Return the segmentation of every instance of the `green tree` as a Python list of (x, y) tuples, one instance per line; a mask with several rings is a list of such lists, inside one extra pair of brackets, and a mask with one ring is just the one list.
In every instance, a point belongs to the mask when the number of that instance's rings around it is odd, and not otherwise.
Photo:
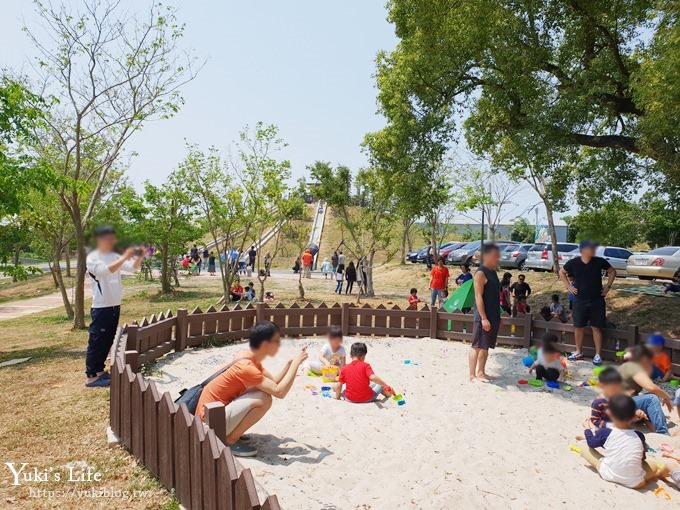
[(32, 158), (23, 149), (23, 143), (32, 137), (33, 131), (42, 120), (44, 103), (41, 98), (33, 94), (21, 83), (6, 76), (0, 76), (0, 191), (0, 219), (8, 215), (16, 214), (20, 211), (22, 203), (32, 189), (43, 189), (46, 182), (47, 175), (42, 167), (36, 165)]
[[(509, 139), (532, 139), (534, 146), (595, 149), (581, 153), (583, 157), (616, 173), (620, 153), (630, 160), (650, 160), (671, 179), (680, 179), (678, 160), (680, 138), (677, 133), (678, 69), (680, 50), (678, 43), (678, 2), (638, 0), (550, 0), (542, 2), (501, 0), (392, 0), (389, 4), (389, 19), (393, 22), (400, 41), (394, 52), (378, 57), (378, 84), (380, 89), (389, 89), (419, 115), (437, 118), (452, 130), (464, 117), (466, 131), (474, 130), (478, 148), (497, 146)], [(467, 108), (469, 116), (460, 115)]]
[(186, 188), (183, 177), (179, 171), (173, 171), (162, 185), (156, 186), (147, 181), (144, 186), (143, 198), (144, 204), (143, 218), (140, 223), (140, 229), (145, 239), (157, 249), (157, 256), (160, 260), (160, 270), (161, 292), (166, 294), (173, 292), (173, 279), (176, 286), (180, 286), (177, 276), (176, 260), (178, 255), (184, 254), (187, 243), (200, 237), (204, 231), (194, 221), (195, 203), (191, 195)]
[(577, 230), (576, 240), (592, 239), (602, 244), (627, 247), (633, 246), (641, 238), (641, 232), (644, 228), (641, 219), (643, 215), (639, 205), (619, 199), (615, 199), (604, 203), (598, 209), (585, 210), (581, 211), (572, 219), (571, 223)]
[[(366, 274), (365, 286), (367, 296), (374, 296), (373, 273), (375, 253), (389, 248), (394, 227), (397, 208), (393, 191), (394, 182), (401, 176), (373, 168), (359, 170), (355, 178), (348, 167), (340, 166), (333, 169), (330, 163), (318, 161), (307, 168), (311, 175), (319, 184), (315, 191), (320, 199), (324, 200), (333, 210), (340, 224), (343, 234), (342, 244), (350, 255), (358, 258), (364, 258), (366, 262), (365, 270)], [(357, 207), (357, 197), (347, 192), (352, 189), (352, 184), (356, 184), (362, 205)], [(388, 260), (394, 253), (388, 253)]]
[(510, 236), (511, 240), (516, 241), (522, 243), (533, 243), (535, 239), (535, 227), (531, 225), (526, 218), (519, 217), (514, 220), (512, 230)]
[(48, 154), (58, 181), (54, 189), (73, 224), (77, 262), (74, 308), (74, 328), (84, 328), (84, 292), (87, 231), (112, 179), (112, 174), (121, 169), (120, 157), (129, 138), (148, 121), (172, 116), (182, 105), (179, 88), (193, 77), (193, 58), (180, 50), (179, 44), (184, 28), (177, 21), (174, 10), (154, 3), (143, 17), (137, 17), (117, 1), (104, 0), (96, 3), (84, 3), (77, 9), (69, 10), (62, 5), (36, 2), (36, 9), (43, 23), (41, 27), (32, 27), (26, 31), (39, 53), (38, 65), (47, 95), (54, 97), (44, 131), (40, 136), (37, 151), (42, 159)]

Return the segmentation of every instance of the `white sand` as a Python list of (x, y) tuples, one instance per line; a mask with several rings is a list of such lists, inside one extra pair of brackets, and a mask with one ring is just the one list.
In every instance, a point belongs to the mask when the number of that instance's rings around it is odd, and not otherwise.
[[(639, 510), (679, 508), (680, 492), (662, 482), (640, 492), (605, 482), (569, 449), (589, 412), (589, 404), (596, 392), (591, 388), (575, 387), (591, 373), (592, 365), (583, 361), (569, 368), (579, 378), (571, 392), (542, 390), (516, 384), (519, 378), (528, 378), (521, 361), (526, 352), (499, 348), (491, 353), (489, 372), (501, 375), (494, 384), (467, 382), (467, 346), (457, 342), (394, 338), (365, 340), (369, 348), (367, 360), (387, 382), (405, 394), (407, 404), (399, 408), (393, 400), (380, 404), (355, 404), (314, 396), (304, 388), (306, 384), (322, 385), (321, 379), (299, 376), (285, 401), (275, 401), (270, 413), (250, 431), (261, 454), (257, 458), (240, 460), (244, 466), (251, 468), (257, 480), (268, 492), (277, 495), (284, 510), (354, 509), (364, 510), (481, 508), (516, 509), (538, 508), (591, 509), (612, 507)], [(170, 390), (174, 397), (179, 389), (196, 384), (243, 347), (230, 346), (174, 354), (159, 365), (160, 390)], [(305, 343), (314, 356), (322, 340), (284, 340), (279, 356), (265, 365), (274, 373)], [(648, 434), (649, 445), (656, 447), (663, 441), (670, 443), (680, 452), (680, 439)], [(673, 498), (670, 502), (653, 494), (655, 487), (664, 487)], [(418, 366), (403, 365), (404, 358), (416, 361)], [(344, 339), (348, 350), (353, 338)]]

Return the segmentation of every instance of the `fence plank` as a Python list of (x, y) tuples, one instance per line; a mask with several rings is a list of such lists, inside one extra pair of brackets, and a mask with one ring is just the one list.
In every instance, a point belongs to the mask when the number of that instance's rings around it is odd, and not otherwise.
[(187, 320), (188, 314), (187, 309), (181, 308), (177, 310), (176, 318), (175, 335), (176, 341), (175, 350), (179, 352), (185, 349), (186, 345), (188, 330)]
[(216, 510), (217, 506), (217, 490), (216, 485), (217, 467), (217, 463), (220, 453), (217, 442), (217, 438), (212, 430), (208, 430), (205, 438), (202, 444), (202, 485), (203, 507), (206, 510)]
[(121, 383), (121, 379), (123, 371), (123, 362), (118, 358), (114, 358), (111, 368), (110, 410), (109, 416), (111, 429), (116, 436), (120, 438), (121, 434), (121, 391), (122, 387)]
[(224, 447), (221, 451), (217, 464), (217, 482), (218, 504), (219, 510), (235, 510), (234, 502), (235, 492), (235, 485), (238, 475), (234, 459), (229, 448)]
[(174, 423), (176, 411), (176, 407), (167, 391), (161, 397), (158, 407), (158, 452), (159, 474), (161, 482), (165, 487), (170, 488), (175, 487), (174, 468)]
[(261, 509), (253, 477), (250, 469), (244, 469), (236, 482), (235, 491), (235, 508), (239, 510), (257, 510)]
[(132, 443), (132, 400), (131, 402), (132, 387), (135, 381), (135, 375), (127, 363), (121, 378), (121, 384), (122, 388), (121, 395), (121, 439), (126, 448), (131, 449)]
[(132, 452), (134, 456), (143, 461), (144, 457), (144, 395), (147, 385), (141, 373), (137, 373), (132, 388), (131, 397), (132, 431)]
[(191, 491), (191, 509), (201, 509), (203, 503), (202, 466), (202, 455), (203, 443), (205, 439), (205, 434), (203, 424), (199, 418), (194, 416), (192, 425), (190, 429), (190, 469)]
[(159, 403), (161, 399), (160, 394), (154, 382), (150, 381), (144, 395), (144, 463), (149, 470), (156, 475), (159, 475), (158, 452), (158, 445), (160, 430), (158, 419), (158, 411)]
[(279, 505), (277, 497), (274, 495), (269, 495), (262, 506), (262, 510), (281, 510), (281, 507)]
[(226, 443), (226, 423), (225, 406), (220, 402), (211, 402), (204, 405), (204, 415), (206, 419), (206, 423), (215, 433), (218, 438), (224, 443)]
[(174, 424), (174, 457), (175, 485), (177, 497), (180, 503), (186, 507), (191, 508), (191, 476), (190, 467), (191, 463), (190, 450), (190, 431), (192, 423), (192, 416), (188, 411), (184, 404), (180, 406), (175, 415)]

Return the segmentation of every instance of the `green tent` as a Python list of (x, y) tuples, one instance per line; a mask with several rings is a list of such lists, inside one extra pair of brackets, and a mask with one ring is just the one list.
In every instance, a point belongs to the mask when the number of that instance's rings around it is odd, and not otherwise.
[(443, 305), (443, 309), (449, 312), (459, 311), (465, 308), (472, 308), (475, 303), (475, 299), (473, 283), (473, 279), (470, 279), (455, 290)]

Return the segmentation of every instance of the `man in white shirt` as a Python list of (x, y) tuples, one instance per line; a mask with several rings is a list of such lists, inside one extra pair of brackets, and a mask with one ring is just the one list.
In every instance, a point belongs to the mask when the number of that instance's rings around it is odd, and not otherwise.
[(95, 229), (96, 248), (88, 255), (86, 265), (88, 274), (92, 283), (92, 292), (91, 323), (89, 327), (89, 337), (86, 358), (86, 365), (87, 387), (105, 387), (110, 385), (110, 375), (104, 371), (105, 362), (112, 345), (119, 322), (122, 293), (121, 270), (133, 272), (139, 269), (143, 260), (143, 253), (138, 252), (135, 248), (128, 248), (122, 255), (118, 255), (114, 250), (117, 241), (115, 231), (110, 225)]

